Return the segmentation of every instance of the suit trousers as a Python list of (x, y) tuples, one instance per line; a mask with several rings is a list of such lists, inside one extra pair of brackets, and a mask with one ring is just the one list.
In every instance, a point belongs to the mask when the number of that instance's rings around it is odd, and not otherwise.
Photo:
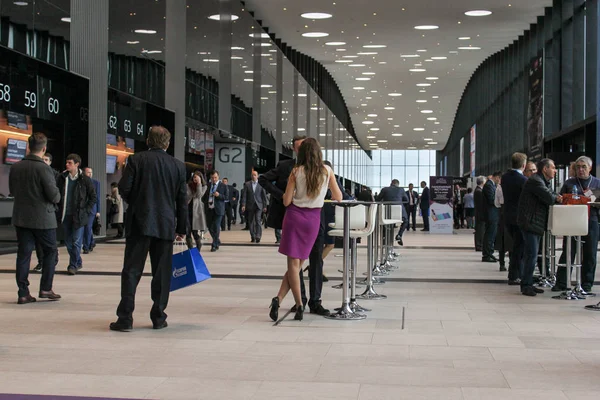
[(498, 219), (487, 221), (484, 236), (482, 252), (483, 257), (492, 257), (494, 252), (494, 247), (498, 229)]
[(216, 247), (220, 246), (221, 242), (220, 240), (221, 224), (223, 217), (222, 215), (217, 215), (214, 209), (207, 209), (207, 221), (209, 232), (211, 236), (212, 240), (212, 247)]
[(411, 223), (411, 219), (412, 221), (412, 227), (413, 231), (416, 230), (416, 222), (417, 206), (415, 205), (409, 205), (408, 208), (408, 229), (410, 229)]
[(18, 245), (18, 249), (16, 263), (16, 280), (18, 288), (18, 296), (23, 297), (29, 294), (29, 283), (28, 279), (32, 252), (38, 242), (41, 247), (43, 255), (42, 262), (42, 272), (40, 284), (40, 291), (52, 291), (53, 281), (58, 254), (56, 239), (56, 229), (45, 229), (45, 230), (16, 227)]
[[(316, 307), (321, 300), (321, 296), (323, 284), (323, 253), (325, 229), (322, 223), (320, 225), (319, 230), (309, 257), (309, 291), (310, 297), (308, 300), (308, 304), (310, 308)], [(302, 299), (304, 305), (307, 301), (302, 268), (300, 271)]]
[[(582, 286), (585, 291), (590, 291), (594, 283), (597, 260), (597, 249), (599, 237), (599, 226), (597, 221), (589, 221), (588, 228), (588, 235), (581, 238), (584, 242), (582, 246), (582, 269), (581, 273), (582, 281)], [(559, 267), (557, 270), (557, 279), (556, 286), (560, 288), (566, 288), (571, 286), (571, 273), (567, 278), (567, 271), (566, 267)], [(566, 240), (563, 240), (563, 252), (559, 260), (560, 264), (566, 264)], [(575, 238), (572, 238), (572, 248), (571, 261), (574, 262), (576, 253), (576, 245)]]
[(225, 214), (222, 218), (221, 223), (221, 230), (229, 229), (230, 230), (233, 219), (233, 210), (232, 206), (230, 202), (225, 202)]
[(136, 290), (142, 275), (148, 254), (150, 255), (152, 277), (151, 286), (151, 297), (153, 304), (150, 314), (150, 318), (154, 324), (159, 324), (165, 321), (167, 317), (165, 310), (168, 304), (172, 271), (173, 241), (146, 236), (130, 234), (126, 239), (126, 243), (123, 268), (121, 276), (121, 301), (117, 309), (118, 320), (126, 324), (133, 324), (132, 316), (135, 306), (135, 298)]
[(484, 234), (486, 230), (486, 223), (485, 221), (481, 221), (481, 219), (476, 219), (475, 226), (474, 241), (475, 239), (475, 250), (477, 251), (481, 251), (483, 247), (484, 235)]
[(262, 238), (262, 209), (258, 208), (257, 209), (255, 205), (252, 209), (248, 209), (248, 219), (250, 224), (249, 227), (251, 238), (259, 240)]
[(95, 243), (93, 233), (93, 227), (95, 219), (95, 214), (91, 214), (88, 218), (88, 224), (84, 227), (83, 238), (82, 246), (84, 250), (92, 250), (94, 246), (95, 248)]
[(523, 276), (523, 270), (524, 266), (523, 262), (524, 252), (524, 236), (523, 232), (517, 224), (506, 224), (505, 228), (513, 240), (513, 247), (509, 254), (510, 258), (508, 273), (508, 280), (513, 281), (519, 279)]
[(234, 225), (237, 223), (238, 203), (232, 203), (232, 221)]
[(424, 225), (424, 229), (428, 232), (430, 228), (429, 223), (429, 207), (426, 208), (421, 208), (422, 214), (423, 223)]

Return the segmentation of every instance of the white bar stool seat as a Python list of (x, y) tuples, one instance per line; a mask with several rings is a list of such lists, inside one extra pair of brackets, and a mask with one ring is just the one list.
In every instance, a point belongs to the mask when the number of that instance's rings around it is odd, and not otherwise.
[(550, 208), (548, 227), (554, 236), (586, 236), (588, 233), (588, 205), (555, 205)]

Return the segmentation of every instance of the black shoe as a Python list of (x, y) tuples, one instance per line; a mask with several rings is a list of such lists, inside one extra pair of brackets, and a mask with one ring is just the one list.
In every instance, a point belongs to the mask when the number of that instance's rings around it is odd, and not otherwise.
[[(294, 306), (292, 306), (290, 310), (291, 312), (295, 312), (297, 311), (296, 306), (295, 304)], [(309, 300), (303, 300), (303, 307), (306, 308), (307, 302)]]
[(544, 290), (540, 288), (534, 287), (533, 286), (533, 290), (538, 294), (540, 294), (544, 293)]
[(35, 298), (29, 294), (28, 295), (21, 297), (18, 298), (18, 304), (26, 304), (36, 302), (36, 298)]
[(323, 282), (327, 282), (330, 280), (326, 277), (327, 276), (323, 274), (323, 279), (322, 277)]
[(210, 251), (212, 252), (216, 252), (217, 251), (217, 247), (216, 246), (212, 246)]
[(395, 238), (400, 246), (403, 246), (403, 241), (401, 236), (399, 235), (397, 235), (396, 238)]
[(430, 230), (428, 229), (423, 229), (420, 231), (427, 232)]
[(316, 314), (322, 316), (328, 316), (330, 315), (330, 311), (324, 308), (321, 303), (318, 303), (316, 306), (310, 307), (310, 313), (312, 314)]
[(504, 264), (500, 264), (499, 270), (500, 272), (504, 272), (508, 270), (507, 269)]
[(35, 272), (41, 272), (42, 270), (42, 266), (41, 264), (37, 264), (35, 268), (32, 270)]
[(279, 301), (278, 297), (274, 297), (272, 300), (270, 307), (270, 309), (271, 309), (269, 314), (270, 318), (274, 321), (277, 321), (278, 319), (278, 310), (280, 306), (279, 305)]
[(553, 292), (563, 292), (568, 290), (568, 288), (555, 285), (551, 290)]
[(82, 253), (84, 254), (88, 254), (91, 252), (87, 249), (83, 249)]
[(68, 274), (71, 275), (76, 275), (77, 271), (77, 268), (75, 267), (69, 266), (67, 269)]
[(275, 244), (280, 244), (280, 240), (276, 240)]
[(163, 321), (162, 323), (153, 323), (153, 329), (158, 330), (163, 329), (168, 327), (168, 325), (167, 321)]
[(259, 244), (261, 239), (255, 239), (255, 243)]
[(242, 229), (242, 230), (246, 231), (250, 229), (246, 227)]
[(117, 321), (112, 323), (109, 325), (109, 329), (113, 331), (128, 332), (132, 331), (132, 326), (133, 325), (124, 323), (118, 320)]
[(532, 286), (528, 286), (521, 289), (522, 296), (523, 295), (533, 297), (537, 295), (537, 293)]
[(296, 307), (296, 312), (294, 318), (294, 320), (301, 321), (303, 320), (304, 306), (302, 307)]
[(492, 263), (496, 263), (498, 261), (491, 257), (482, 257), (482, 262)]
[(517, 280), (509, 280), (508, 283), (509, 286), (516, 286), (521, 284), (521, 280), (519, 279), (515, 279)]
[(255, 241), (255, 239), (253, 238), (251, 238), (251, 243), (254, 243)]

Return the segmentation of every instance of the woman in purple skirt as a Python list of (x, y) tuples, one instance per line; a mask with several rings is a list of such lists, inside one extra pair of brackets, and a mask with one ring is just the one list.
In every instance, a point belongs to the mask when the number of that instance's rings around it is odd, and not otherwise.
[(296, 308), (295, 320), (302, 320), (304, 311), (301, 297), (300, 272), (303, 262), (308, 258), (317, 236), (320, 226), (321, 212), (328, 187), (332, 193), (332, 200), (342, 201), (342, 194), (335, 180), (335, 176), (330, 168), (323, 164), (321, 148), (317, 140), (313, 138), (307, 138), (300, 146), (296, 165), (290, 174), (283, 200), (285, 206), (287, 207), (283, 223), (279, 252), (287, 256), (287, 271), (284, 275), (278, 295), (272, 299), (270, 316), (275, 322), (278, 318), (278, 310), (280, 304), (291, 288), (295, 300)]

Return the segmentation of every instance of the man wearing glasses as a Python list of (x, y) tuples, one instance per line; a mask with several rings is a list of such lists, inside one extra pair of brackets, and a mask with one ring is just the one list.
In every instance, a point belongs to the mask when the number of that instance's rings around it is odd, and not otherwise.
[[(597, 249), (599, 237), (599, 209), (594, 207), (590, 208), (588, 227), (588, 235), (581, 238), (583, 240), (582, 253), (582, 287), (585, 292), (591, 292), (594, 280), (597, 260)], [(561, 189), (561, 194), (570, 193), (574, 193), (575, 186), (579, 195), (590, 197), (600, 189), (600, 179), (590, 175), (593, 165), (592, 159), (586, 156), (580, 156), (575, 163), (575, 168), (576, 176), (565, 181)], [(557, 273), (557, 282), (551, 291), (565, 291), (570, 285), (570, 271), (568, 275), (565, 267), (559, 267)], [(575, 238), (573, 238), (571, 260), (574, 261), (576, 250)], [(559, 263), (564, 264), (566, 260), (564, 251), (560, 258)], [(566, 243), (563, 243), (563, 248), (566, 248)]]

